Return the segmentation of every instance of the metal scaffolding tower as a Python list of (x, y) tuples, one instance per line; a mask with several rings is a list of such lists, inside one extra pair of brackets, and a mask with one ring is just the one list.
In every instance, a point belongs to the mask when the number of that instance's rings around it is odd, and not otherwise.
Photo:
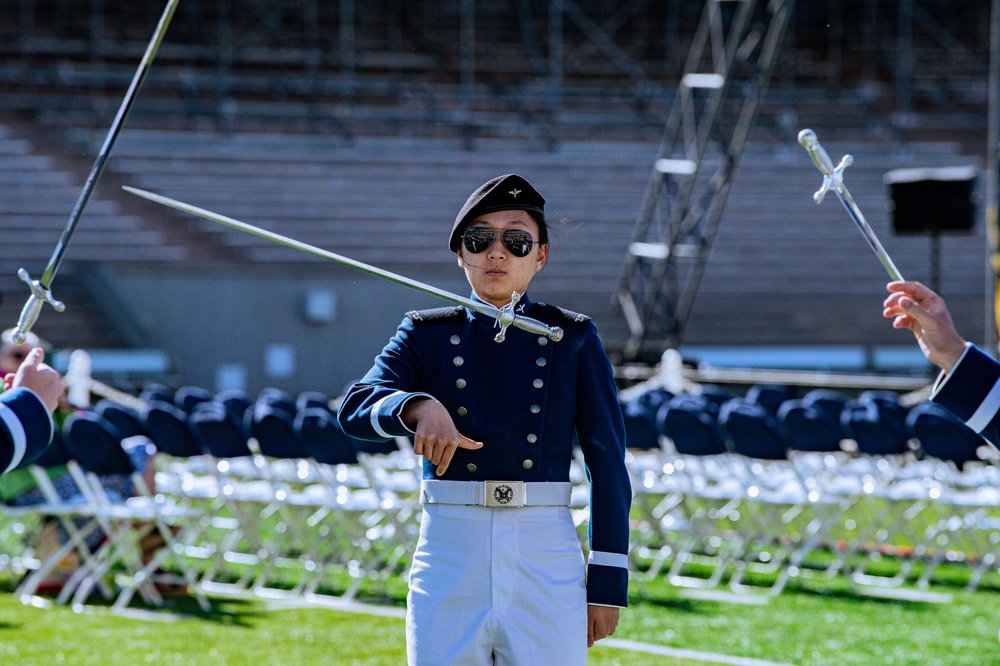
[(794, 4), (793, 0), (743, 1), (707, 0), (688, 56), (626, 256), (616, 301), (629, 326), (630, 336), (623, 352), (624, 360), (655, 361), (665, 349), (676, 347), (681, 339), (744, 145), (769, 81), (779, 47)]

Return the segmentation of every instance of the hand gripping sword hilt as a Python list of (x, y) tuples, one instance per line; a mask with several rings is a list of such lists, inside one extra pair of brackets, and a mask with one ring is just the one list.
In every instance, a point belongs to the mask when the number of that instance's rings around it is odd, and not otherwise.
[(28, 333), (36, 322), (44, 303), (48, 303), (58, 312), (64, 312), (65, 304), (54, 299), (50, 289), (42, 286), (38, 280), (32, 280), (26, 270), (22, 268), (18, 270), (18, 277), (29, 286), (31, 293), (22, 310), (16, 326), (11, 337), (16, 344), (22, 344), (26, 341)]

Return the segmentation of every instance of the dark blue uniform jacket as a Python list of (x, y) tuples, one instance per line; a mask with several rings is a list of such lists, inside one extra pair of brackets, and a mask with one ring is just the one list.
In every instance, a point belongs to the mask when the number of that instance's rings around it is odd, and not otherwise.
[(17, 388), (0, 393), (0, 474), (26, 465), (38, 457), (51, 442), (54, 428), (51, 416), (46, 406), (35, 393), (25, 388)]
[(963, 356), (949, 374), (941, 374), (935, 384), (931, 397), (931, 401), (949, 410), (973, 429), (996, 446), (1000, 447), (1000, 368), (998, 362), (973, 345), (969, 344)]
[[(485, 445), (479, 450), (458, 449), (442, 480), (567, 482), (577, 439), (591, 482), (590, 555), (587, 586), (589, 603), (623, 607), (627, 605), (627, 560), (631, 490), (624, 459), (625, 450), (624, 427), (611, 366), (591, 319), (522, 297), (517, 312), (565, 330), (559, 343), (511, 326), (503, 343), (494, 342), (496, 320), (460, 306), (409, 313), (366, 376), (349, 390), (339, 410), (339, 420), (348, 435), (369, 440), (412, 435), (399, 418), (405, 402), (416, 395), (429, 395), (443, 404), (449, 411), (460, 433)], [(435, 480), (434, 465), (424, 460), (423, 478)]]

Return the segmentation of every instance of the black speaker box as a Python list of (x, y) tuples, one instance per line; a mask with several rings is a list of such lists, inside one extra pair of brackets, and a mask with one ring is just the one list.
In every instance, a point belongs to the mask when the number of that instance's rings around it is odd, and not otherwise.
[(970, 233), (974, 225), (975, 209), (973, 197), (976, 175), (975, 167), (946, 167), (942, 168), (922, 168), (898, 169), (886, 173), (884, 179), (889, 188), (890, 199), (887, 206), (891, 214), (894, 231), (899, 234)]

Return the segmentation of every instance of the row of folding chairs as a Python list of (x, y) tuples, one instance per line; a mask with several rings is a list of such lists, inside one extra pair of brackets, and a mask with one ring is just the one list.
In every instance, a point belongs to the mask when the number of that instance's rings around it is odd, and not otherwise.
[[(642, 515), (634, 549), (638, 580), (664, 574), (675, 586), (727, 590), (735, 594), (776, 595), (792, 577), (846, 575), (857, 590), (867, 592), (903, 591), (918, 561), (922, 566), (916, 586), (927, 588), (938, 565), (945, 561), (963, 561), (970, 567), (969, 588), (977, 587), (984, 575), (997, 571), (996, 519), (1000, 498), (1000, 475), (996, 466), (979, 458), (986, 442), (949, 414), (928, 402), (906, 410), (893, 397), (875, 393), (866, 400), (841, 400), (834, 411), (803, 399), (785, 398), (769, 406), (743, 396), (716, 401), (702, 394), (663, 395), (635, 397), (623, 406), (631, 441), (656, 443), (630, 452), (637, 511)], [(889, 575), (878, 564), (888, 556), (896, 558)], [(812, 561), (819, 552), (824, 556), (820, 570)]]
[[(182, 556), (181, 542), (200, 516), (151, 491), (124, 447), (148, 447), (147, 438), (133, 438), (126, 442), (95, 413), (88, 411), (69, 415), (61, 432), (43, 456), (29, 468), (45, 501), (26, 506), (2, 506), (0, 513), (6, 520), (22, 526), (20, 547), (26, 555), (19, 564), (24, 574), (14, 593), (26, 602), (33, 602), (40, 585), (70, 556), (78, 561), (75, 569), (62, 586), (53, 602), (81, 608), (96, 591), (109, 600), (113, 611), (128, 609), (136, 595), (153, 607), (162, 605), (161, 586), (180, 587), (191, 592), (204, 610), (210, 605), (195, 585), (197, 577)], [(57, 549), (43, 555), (35, 546), (44, 524), (58, 524), (64, 536)], [(65, 466), (75, 492), (61, 494), (46, 469)], [(108, 485), (108, 478), (125, 477), (133, 491), (126, 497)]]
[[(70, 416), (56, 442), (31, 470), (47, 501), (28, 507), (0, 507), (0, 534), (6, 555), (0, 567), (25, 574), (16, 592), (25, 600), (34, 599), (39, 586), (68, 555), (80, 562), (53, 602), (80, 606), (94, 594), (111, 600), (112, 609), (123, 610), (137, 597), (152, 605), (162, 605), (157, 586), (169, 580), (187, 587), (206, 608), (205, 594), (248, 594), (322, 599), (326, 595), (349, 599), (363, 581), (400, 574), (415, 545), (419, 467), (407, 441), (361, 442), (347, 437), (339, 427), (329, 399), (315, 392), (298, 401), (271, 389), (254, 399), (235, 391), (217, 395), (192, 387), (174, 392), (159, 386), (144, 392), (141, 411), (102, 399), (94, 408)], [(128, 446), (155, 446), (155, 488), (148, 488), (124, 449)], [(43, 523), (58, 521), (69, 536), (56, 551), (40, 559), (34, 546)], [(45, 468), (66, 465), (80, 492), (68, 499), (61, 499)], [(129, 475), (135, 490), (134, 497), (117, 497), (101, 484), (102, 476)], [(152, 539), (163, 545), (143, 558), (141, 545)], [(98, 545), (90, 549), (94, 533), (103, 534)]]
[[(327, 597), (351, 598), (365, 580), (384, 580), (405, 570), (417, 536), (419, 467), (406, 439), (367, 443), (347, 437), (339, 427), (329, 399), (314, 393), (299, 401), (276, 390), (264, 391), (253, 401), (232, 392), (209, 399), (190, 400), (195, 390), (178, 391), (173, 404), (155, 396), (146, 402), (140, 419), (164, 458), (159, 467), (157, 486), (180, 500), (204, 507), (210, 518), (203, 523), (201, 539), (187, 553), (202, 560), (199, 587), (214, 594), (248, 594), (320, 601)], [(335, 582), (335, 575), (346, 572), (347, 582)]]

